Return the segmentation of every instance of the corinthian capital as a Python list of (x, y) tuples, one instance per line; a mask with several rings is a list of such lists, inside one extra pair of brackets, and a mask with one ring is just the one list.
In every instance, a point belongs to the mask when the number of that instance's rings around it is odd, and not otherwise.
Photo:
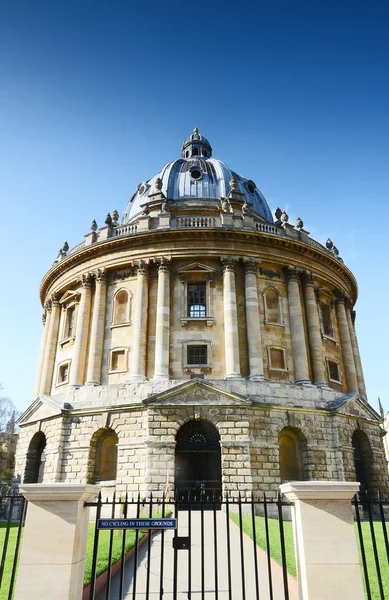
[(92, 285), (93, 278), (91, 273), (88, 272), (88, 273), (83, 274), (82, 276), (77, 279), (78, 283), (80, 283), (83, 288), (90, 288)]
[(235, 268), (239, 260), (237, 257), (229, 256), (221, 256), (220, 259), (222, 265), (222, 269), (223, 273), (227, 271), (230, 271), (235, 272)]
[(296, 267), (290, 265), (284, 268), (284, 270), (285, 276), (287, 281), (297, 281), (299, 277), (299, 273)]
[(245, 274), (257, 274), (257, 271), (258, 265), (261, 261), (260, 259), (248, 258), (244, 258), (243, 261), (244, 266)]
[(149, 267), (149, 259), (145, 260), (141, 259), (141, 260), (134, 261), (133, 264), (134, 265), (136, 269), (138, 274), (140, 274), (144, 275), (148, 273)]
[(315, 274), (307, 270), (304, 270), (301, 274), (301, 278), (304, 285), (305, 286), (310, 286), (308, 285), (314, 286)]
[(161, 272), (169, 272), (170, 270), (171, 262), (171, 258), (169, 257), (157, 257), (159, 258), (154, 258), (154, 262), (158, 265), (158, 271)]
[(94, 273), (96, 283), (106, 283), (107, 279), (107, 271), (105, 267), (104, 267), (96, 270)]

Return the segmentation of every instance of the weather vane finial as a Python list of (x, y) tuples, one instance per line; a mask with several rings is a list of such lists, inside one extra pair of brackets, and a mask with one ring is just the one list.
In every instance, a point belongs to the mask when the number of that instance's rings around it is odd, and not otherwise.
[(197, 134), (198, 134), (198, 130), (199, 131), (197, 127), (194, 128), (194, 133)]

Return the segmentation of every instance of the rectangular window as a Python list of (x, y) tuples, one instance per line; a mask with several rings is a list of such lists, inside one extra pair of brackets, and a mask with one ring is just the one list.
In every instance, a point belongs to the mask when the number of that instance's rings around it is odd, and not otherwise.
[(187, 289), (188, 301), (188, 316), (193, 318), (198, 317), (206, 317), (206, 283), (200, 284), (189, 284)]
[(126, 369), (125, 358), (126, 358), (126, 354), (124, 349), (122, 350), (113, 351), (111, 355), (111, 370), (114, 371), (122, 371)]
[(321, 310), (322, 322), (323, 332), (325, 335), (332, 336), (333, 334), (332, 322), (331, 315), (331, 311), (330, 306), (326, 305), (321, 305)]
[(328, 361), (328, 365), (329, 377), (332, 380), (337, 382), (341, 382), (340, 375), (339, 364), (335, 362), (331, 361)]
[(273, 348), (269, 348), (270, 368), (272, 369), (285, 370), (285, 360), (284, 351), (281, 349)]
[(65, 337), (65, 339), (72, 337), (73, 337), (74, 333), (75, 315), (75, 306), (72, 306), (67, 309), (66, 316)]
[(61, 365), (59, 369), (59, 383), (66, 383), (68, 382), (69, 372), (69, 364), (67, 363), (62, 365)]
[(207, 345), (201, 345), (197, 346), (193, 345), (187, 345), (187, 365), (189, 366), (198, 365), (205, 366), (208, 364), (207, 355)]

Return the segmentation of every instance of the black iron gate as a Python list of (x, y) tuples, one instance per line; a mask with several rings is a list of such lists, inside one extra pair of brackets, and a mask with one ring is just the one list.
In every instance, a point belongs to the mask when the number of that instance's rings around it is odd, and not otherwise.
[[(202, 493), (196, 496), (151, 498), (127, 498), (85, 503), (96, 510), (94, 530), (90, 542), (90, 561), (86, 568), (86, 582), (90, 583), (84, 592), (84, 600), (152, 600), (196, 600), (297, 600), (297, 588), (292, 527), (285, 519), (290, 513), (290, 504), (280, 499), (248, 499), (237, 496), (218, 497)], [(99, 518), (156, 518), (169, 516), (177, 518), (176, 530), (156, 530), (149, 532), (136, 530), (104, 531), (97, 528)]]
[(0, 569), (0, 599), (12, 600), (16, 581), (19, 556), (27, 507), (27, 502), (23, 496), (17, 495), (7, 496), (9, 495), (0, 496), (0, 554), (1, 558)]

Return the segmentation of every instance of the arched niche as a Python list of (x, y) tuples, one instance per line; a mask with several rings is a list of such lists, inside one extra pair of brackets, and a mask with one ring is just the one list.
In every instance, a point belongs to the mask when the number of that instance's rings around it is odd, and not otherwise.
[(189, 498), (198, 500), (202, 497), (219, 499), (222, 492), (221, 462), (220, 436), (216, 427), (208, 421), (202, 420), (190, 420), (181, 427), (177, 433), (176, 438), (175, 469), (175, 488), (178, 499), (184, 499)]
[(24, 478), (24, 483), (42, 483), (44, 475), (45, 453), (46, 441), (46, 437), (43, 432), (39, 431), (33, 436), (30, 442), (27, 453), (26, 464)]
[(282, 482), (304, 480), (306, 477), (306, 470), (305, 468), (307, 452), (307, 445), (305, 436), (298, 428), (286, 427), (279, 432), (279, 455), (280, 477)]
[(115, 431), (109, 428), (105, 428), (97, 431), (92, 438), (91, 442), (89, 455), (88, 474), (87, 479), (89, 483), (97, 483), (116, 480), (117, 470), (117, 452), (118, 437)]

